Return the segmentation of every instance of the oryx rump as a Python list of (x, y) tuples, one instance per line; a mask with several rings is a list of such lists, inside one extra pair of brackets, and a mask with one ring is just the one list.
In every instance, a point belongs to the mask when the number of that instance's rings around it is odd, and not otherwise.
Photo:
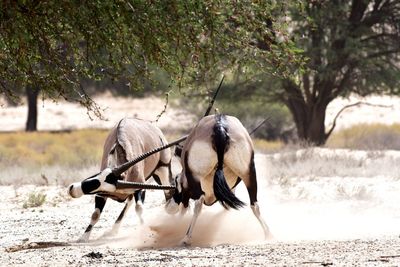
[(259, 207), (257, 203), (257, 184), (253, 144), (248, 132), (237, 118), (231, 116), (219, 115), (210, 115), (202, 119), (191, 132), (188, 137), (183, 146), (181, 155), (182, 171), (177, 178), (176, 184), (177, 188), (171, 201), (181, 204), (187, 209), (190, 198), (195, 200), (194, 214), (190, 225), (185, 237), (182, 241), (186, 245), (190, 244), (191, 237), (194, 226), (203, 204), (207, 205), (211, 205), (218, 201), (226, 208), (240, 208), (245, 204), (236, 197), (232, 190), (240, 181), (243, 181), (248, 191), (251, 207), (262, 227), (266, 238), (271, 236), (267, 225), (261, 217)]

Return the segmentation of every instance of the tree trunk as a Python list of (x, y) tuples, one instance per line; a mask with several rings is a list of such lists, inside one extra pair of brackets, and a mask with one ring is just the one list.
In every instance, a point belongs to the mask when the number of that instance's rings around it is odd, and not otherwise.
[(37, 102), (39, 91), (40, 90), (36, 87), (27, 85), (29, 86), (26, 86), (26, 92), (28, 104), (28, 113), (26, 125), (25, 131), (37, 131), (37, 118), (38, 114), (37, 109)]
[(325, 120), (326, 110), (329, 100), (317, 98), (306, 102), (302, 95), (300, 90), (297, 85), (291, 82), (284, 83), (285, 90), (290, 93), (286, 100), (286, 104), (290, 111), (294, 120), (296, 127), (299, 140), (305, 143), (319, 146), (324, 145), (328, 137), (328, 136), (325, 132)]
[[(299, 139), (303, 142), (319, 146), (324, 145), (327, 139), (327, 136), (325, 132), (325, 123), (326, 105), (319, 105), (315, 103), (309, 106), (304, 105), (296, 102), (297, 107), (293, 108), (289, 108), (296, 124)], [(295, 110), (299, 110), (299, 109), (305, 112), (295, 112)]]

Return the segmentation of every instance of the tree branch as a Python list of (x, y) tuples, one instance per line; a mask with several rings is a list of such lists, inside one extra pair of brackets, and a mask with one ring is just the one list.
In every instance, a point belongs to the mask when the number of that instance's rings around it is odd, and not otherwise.
[(383, 56), (392, 54), (397, 53), (399, 53), (400, 51), (400, 44), (399, 47), (395, 49), (388, 50), (374, 53), (371, 54), (366, 56), (365, 58), (368, 59), (375, 58)]
[(163, 109), (157, 116), (155, 121), (151, 121), (153, 122), (156, 122), (157, 123), (163, 114), (165, 114), (166, 111), (169, 103), (169, 95), (170, 91), (166, 93), (165, 94), (165, 103)]
[(368, 103), (369, 102), (358, 101), (360, 102), (358, 102), (344, 106), (336, 115), (334, 118), (332, 125), (328, 132), (326, 134), (326, 138), (328, 138), (331, 134), (336, 126), (336, 122), (341, 113), (347, 109), (355, 106), (364, 105), (375, 107), (390, 108), (394, 106), (390, 105), (384, 105)]

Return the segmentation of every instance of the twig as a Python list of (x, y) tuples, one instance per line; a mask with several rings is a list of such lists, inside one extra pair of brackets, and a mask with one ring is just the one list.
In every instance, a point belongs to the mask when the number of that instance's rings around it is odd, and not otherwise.
[(400, 255), (382, 255), (384, 256), (379, 256), (379, 258), (387, 259), (390, 258), (396, 258), (400, 257)]
[(302, 262), (302, 264), (321, 264), (323, 266), (330, 266), (334, 264), (331, 262), (327, 262), (313, 261), (309, 261), (307, 262)]
[(156, 122), (156, 124), (164, 113), (165, 113), (169, 103), (169, 95), (170, 91), (166, 93), (165, 96), (165, 103), (163, 109), (157, 116), (155, 121), (152, 122)]
[(15, 252), (23, 250), (32, 249), (40, 249), (52, 247), (69, 246), (73, 245), (71, 243), (63, 242), (55, 242), (49, 241), (51, 242), (33, 242), (20, 245), (16, 245), (5, 249), (6, 252)]

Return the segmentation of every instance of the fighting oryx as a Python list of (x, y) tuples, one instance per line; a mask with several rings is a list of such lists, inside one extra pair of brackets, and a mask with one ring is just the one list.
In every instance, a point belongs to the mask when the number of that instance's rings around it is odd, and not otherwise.
[[(152, 176), (159, 185), (168, 185), (173, 184), (171, 169), (171, 152), (169, 148), (163, 150), (152, 154), (145, 159), (133, 165), (126, 164), (136, 157), (155, 148), (167, 144), (166, 140), (161, 130), (149, 122), (137, 119), (127, 118), (123, 118), (111, 131), (105, 141), (100, 172), (78, 183), (71, 184), (68, 189), (68, 193), (75, 198), (82, 196), (84, 194), (96, 194), (95, 199), (95, 210), (92, 215), (90, 223), (82, 236), (78, 241), (82, 242), (86, 242), (89, 238), (93, 226), (97, 223), (108, 198), (121, 202), (127, 201), (125, 206), (113, 226), (111, 233), (117, 233), (122, 219), (132, 203), (133, 198), (135, 198), (136, 206), (136, 212), (141, 221), (142, 206), (145, 196), (145, 191), (139, 189), (135, 190), (125, 190), (121, 189), (117, 190), (117, 184), (121, 181), (143, 183)], [(172, 198), (173, 189), (164, 190), (166, 201)], [(146, 189), (146, 185), (141, 185), (141, 189)], [(154, 188), (149, 185), (147, 188)]]
[(247, 189), (250, 199), (251, 208), (262, 227), (266, 238), (271, 237), (268, 226), (261, 217), (260, 210), (257, 201), (257, 184), (253, 144), (248, 132), (237, 118), (231, 116), (219, 115), (210, 115), (200, 120), (199, 122), (192, 130), (184, 143), (181, 154), (182, 172), (176, 179), (176, 189), (170, 202), (174, 202), (177, 204), (183, 204), (184, 208), (187, 208), (189, 204), (189, 198), (195, 200), (194, 213), (190, 225), (182, 242), (183, 245), (189, 245), (191, 241), (192, 233), (195, 224), (201, 210), (203, 204), (210, 206), (219, 201), (226, 208), (232, 208), (237, 209), (245, 205), (242, 201), (238, 199), (232, 191), (240, 181), (243, 181)]

